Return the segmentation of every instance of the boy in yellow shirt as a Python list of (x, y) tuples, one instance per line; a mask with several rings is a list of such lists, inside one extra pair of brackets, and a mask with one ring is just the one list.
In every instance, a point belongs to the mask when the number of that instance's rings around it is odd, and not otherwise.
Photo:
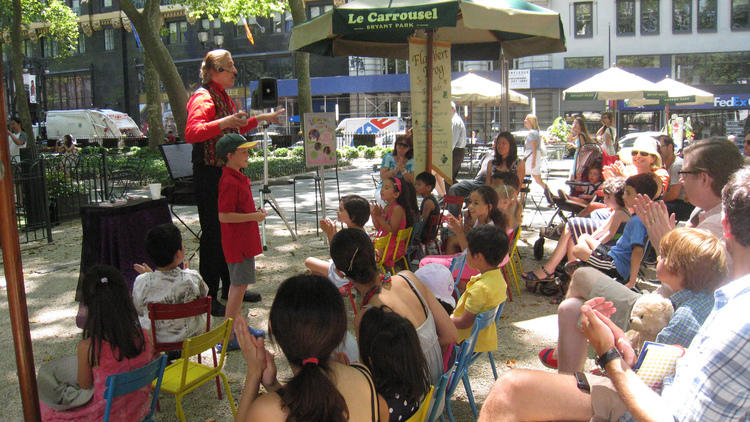
[[(480, 274), (473, 276), (467, 284), (466, 289), (459, 299), (451, 318), (458, 330), (459, 343), (470, 336), (473, 324), (477, 315), (493, 309), (506, 300), (506, 282), (498, 265), (500, 264), (507, 253), (509, 240), (504, 230), (494, 225), (486, 224), (471, 229), (466, 235), (468, 247), (466, 264), (471, 268), (477, 270)], [(479, 332), (474, 352), (482, 352), (496, 350), (497, 346), (497, 330), (494, 321), (488, 327)]]

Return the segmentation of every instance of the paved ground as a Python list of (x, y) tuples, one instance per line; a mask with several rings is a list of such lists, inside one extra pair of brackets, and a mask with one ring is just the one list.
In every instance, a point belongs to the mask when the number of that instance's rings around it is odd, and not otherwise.
[[(43, 361), (71, 354), (80, 338), (80, 330), (75, 327), (74, 318), (77, 308), (73, 296), (78, 273), (81, 239), (80, 221), (69, 221), (53, 229), (53, 243), (24, 244), (22, 252), (31, 333), (37, 367)], [(257, 262), (259, 281), (253, 288), (263, 294), (262, 303), (244, 306), (251, 325), (266, 327), (268, 310), (277, 286), (284, 278), (304, 270), (303, 261), (306, 256), (327, 257), (327, 247), (315, 231), (315, 200), (311, 180), (298, 181), (296, 196), (291, 185), (272, 187), (272, 192), (290, 223), (294, 225), (294, 200), (298, 208), (297, 220), (300, 239), (294, 243), (278, 216), (272, 214), (268, 220), (267, 238), (269, 249)], [(514, 289), (514, 301), (506, 304), (498, 329), (500, 347), (493, 355), (501, 371), (513, 366), (542, 369), (536, 356), (541, 347), (552, 346), (557, 336), (555, 306), (549, 304), (549, 298), (524, 292), (520, 297)], [(22, 414), (5, 289), (0, 286), (0, 329), (3, 334), (0, 350), (5, 359), (0, 360), (0, 378), (7, 382), (0, 383), (0, 393), (5, 399), (5, 420), (22, 420)], [(215, 392), (209, 384), (200, 388), (189, 396), (184, 405), (190, 420), (232, 420), (226, 401), (216, 401)], [(341, 195), (353, 193), (371, 197), (374, 187), (371, 176), (372, 161), (357, 160), (351, 168), (340, 170), (339, 177)], [(539, 264), (532, 260), (530, 246), (538, 238), (538, 228), (546, 223), (553, 211), (544, 207), (538, 214), (529, 200), (524, 218), (531, 227), (523, 231), (520, 248), (525, 268), (532, 268)], [(472, 388), (478, 403), (482, 403), (493, 381), (488, 360), (480, 359), (471, 369)], [(245, 367), (240, 353), (231, 353), (225, 367), (235, 399), (240, 396)], [(454, 408), (457, 420), (472, 420), (463, 387), (459, 387), (454, 396)], [(552, 161), (549, 168), (558, 169), (548, 181), (553, 191), (564, 186), (564, 176), (571, 161)], [(157, 416), (158, 421), (175, 421), (174, 399), (166, 396), (161, 401), (162, 410)], [(196, 208), (177, 207), (178, 214), (194, 229), (198, 224)], [(335, 181), (328, 181), (326, 190), (330, 217), (338, 204)], [(281, 378), (289, 376), (290, 372), (282, 356), (277, 358)], [(198, 243), (183, 229), (187, 250), (195, 250)], [(531, 198), (541, 199), (541, 189), (533, 184)], [(545, 246), (549, 253), (556, 243), (548, 240)], [(0, 272), (0, 283), (4, 286), (4, 278)], [(197, 258), (191, 263), (197, 268)], [(253, 190), (257, 193), (258, 183)]]

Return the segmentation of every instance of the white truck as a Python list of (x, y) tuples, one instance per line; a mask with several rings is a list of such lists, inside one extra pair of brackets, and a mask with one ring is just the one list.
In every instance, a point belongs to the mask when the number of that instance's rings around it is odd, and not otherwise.
[(116, 123), (106, 114), (101, 111), (86, 109), (77, 109), (73, 110), (49, 110), (46, 115), (46, 126), (47, 138), (56, 140), (61, 139), (67, 134), (71, 134), (76, 140), (86, 140), (90, 143), (102, 144), (102, 140), (107, 139), (117, 139), (118, 142), (124, 138)]
[(117, 111), (110, 109), (100, 109), (100, 111), (112, 119), (115, 123), (123, 136), (130, 138), (142, 138), (144, 135), (134, 120), (126, 113)]

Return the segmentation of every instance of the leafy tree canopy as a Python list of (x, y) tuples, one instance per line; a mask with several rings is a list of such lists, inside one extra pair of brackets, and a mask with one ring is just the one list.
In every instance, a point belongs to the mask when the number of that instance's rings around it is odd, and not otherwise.
[[(62, 47), (59, 52), (60, 55), (68, 55), (76, 49), (78, 41), (78, 18), (69, 6), (60, 0), (21, 0), (22, 14), (22, 20), (21, 24), (23, 29), (29, 29), (32, 23), (43, 23), (42, 27), (37, 27), (37, 37), (48, 37), (59, 42)], [(12, 0), (0, 0), (0, 32), (5, 33), (10, 32), (12, 19)]]
[(254, 16), (267, 16), (271, 14), (283, 12), (287, 7), (287, 2), (283, 0), (213, 0), (209, 1), (203, 0), (182, 0), (179, 2), (188, 8), (190, 16), (196, 18), (206, 16), (210, 19), (219, 18), (226, 22), (238, 22), (240, 18)]

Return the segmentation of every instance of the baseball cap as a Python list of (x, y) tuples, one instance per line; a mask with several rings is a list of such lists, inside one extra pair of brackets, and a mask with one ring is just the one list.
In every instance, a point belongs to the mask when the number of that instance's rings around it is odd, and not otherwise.
[(429, 288), (438, 299), (454, 307), (456, 306), (456, 302), (453, 296), (454, 284), (454, 280), (450, 270), (446, 267), (437, 263), (430, 263), (416, 270), (415, 274), (419, 280)]
[(250, 148), (258, 144), (258, 141), (249, 141), (242, 135), (235, 133), (230, 133), (221, 137), (217, 143), (215, 148), (218, 157), (225, 159), (229, 153), (232, 153), (239, 149), (246, 148)]

